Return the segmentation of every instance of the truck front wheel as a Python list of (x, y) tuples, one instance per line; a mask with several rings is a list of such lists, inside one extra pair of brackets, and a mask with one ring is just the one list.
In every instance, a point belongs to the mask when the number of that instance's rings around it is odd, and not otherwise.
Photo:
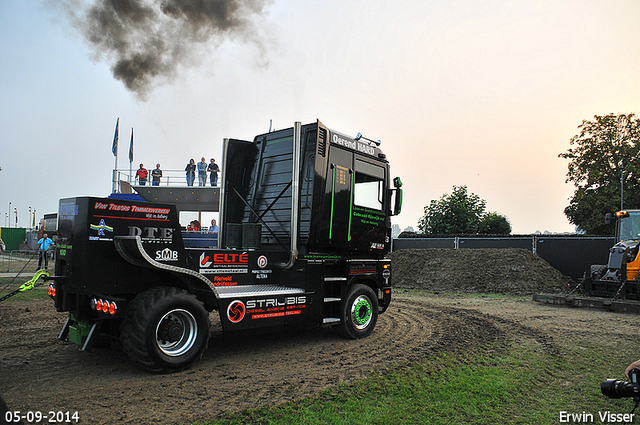
[(348, 292), (346, 297), (341, 306), (341, 322), (336, 326), (336, 330), (341, 336), (352, 339), (364, 338), (371, 334), (376, 324), (378, 315), (378, 300), (376, 294), (370, 287), (360, 284), (355, 284)]
[(130, 304), (121, 326), (121, 340), (124, 351), (136, 365), (148, 371), (164, 373), (179, 371), (187, 368), (200, 359), (208, 345), (210, 324), (208, 315), (202, 303), (193, 295), (183, 290), (172, 287), (156, 287), (141, 293)]

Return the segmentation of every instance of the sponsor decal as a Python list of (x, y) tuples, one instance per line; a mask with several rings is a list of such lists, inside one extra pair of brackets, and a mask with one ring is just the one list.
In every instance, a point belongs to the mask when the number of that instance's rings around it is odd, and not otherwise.
[(91, 230), (95, 230), (98, 231), (98, 235), (101, 236), (105, 236), (105, 231), (112, 232), (113, 232), (113, 227), (106, 225), (104, 219), (101, 219), (98, 225), (91, 224), (90, 226)]
[(307, 298), (306, 296), (287, 296), (281, 299), (275, 298), (267, 298), (250, 300), (246, 301), (247, 314), (251, 314), (251, 319), (263, 319), (281, 317), (302, 314), (302, 310), (306, 308)]
[(200, 267), (208, 267), (213, 263), (210, 261), (210, 257), (203, 252), (200, 257)]
[(331, 141), (335, 144), (370, 155), (375, 155), (375, 148), (369, 145), (355, 140), (349, 139), (344, 138), (336, 134), (333, 134)]
[(256, 279), (267, 279), (272, 272), (273, 274), (273, 270), (252, 270), (252, 272), (255, 276)]
[(203, 274), (248, 274), (248, 262), (249, 256), (247, 252), (239, 253), (222, 253), (215, 253), (208, 255), (207, 253), (203, 253), (200, 257), (200, 273)]
[(238, 282), (233, 280), (233, 276), (219, 276), (215, 275), (212, 282), (214, 286), (237, 286)]
[(372, 264), (363, 263), (359, 264), (351, 264), (349, 272), (351, 273), (349, 274), (373, 274), (377, 273), (377, 269), (376, 264)]
[(382, 212), (370, 209), (357, 206), (354, 205), (353, 210), (353, 217), (359, 220), (363, 224), (375, 226), (383, 226), (386, 218), (385, 214)]
[(281, 301), (276, 298), (268, 298), (262, 299), (248, 300), (246, 304), (247, 308), (251, 309), (254, 308), (260, 308), (279, 307), (293, 305), (302, 304), (306, 304), (306, 296), (290, 296), (286, 297)]
[(155, 260), (158, 261), (178, 261), (178, 252), (172, 250), (168, 248), (163, 249), (165, 250), (160, 250), (156, 251), (156, 255)]
[(229, 320), (233, 323), (239, 323), (244, 318), (246, 311), (245, 305), (242, 301), (238, 300), (233, 300), (229, 305), (227, 309), (227, 316)]
[(266, 256), (265, 255), (261, 255), (257, 260), (257, 264), (259, 268), (264, 269), (268, 264), (268, 260)]
[(73, 217), (78, 215), (79, 211), (79, 206), (74, 203), (70, 203), (66, 202), (60, 204), (59, 209), (59, 213), (60, 219), (65, 220), (73, 219)]
[(142, 241), (142, 242), (153, 243), (173, 243), (173, 228), (145, 227), (141, 228), (136, 226), (129, 226), (129, 236), (140, 236)]
[(96, 202), (93, 207), (97, 210), (108, 211), (125, 212), (129, 212), (146, 214), (150, 214), (152, 216), (147, 216), (147, 218), (153, 218), (166, 219), (170, 211), (170, 208), (161, 208), (144, 206), (142, 207), (135, 205), (124, 205), (120, 204)]
[(384, 249), (384, 245), (383, 243), (379, 243), (371, 242), (370, 247), (370, 249)]
[(280, 317), (298, 315), (302, 315), (302, 309), (306, 308), (306, 305), (302, 304), (303, 305), (289, 305), (285, 307), (273, 307), (265, 308), (247, 309), (247, 314), (251, 314), (251, 319), (260, 319)]

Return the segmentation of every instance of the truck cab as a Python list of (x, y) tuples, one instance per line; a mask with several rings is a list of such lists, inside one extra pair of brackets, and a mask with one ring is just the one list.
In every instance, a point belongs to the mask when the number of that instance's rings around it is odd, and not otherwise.
[(69, 318), (60, 335), (88, 349), (99, 334), (119, 338), (130, 359), (144, 369), (157, 372), (171, 372), (187, 368), (201, 357), (209, 340), (208, 311), (218, 311), (224, 332), (291, 325), (329, 325), (348, 338), (362, 338), (372, 334), (379, 314), (385, 311), (391, 300), (391, 263), (385, 257), (391, 246), (391, 216), (400, 212), (402, 200), (401, 181), (391, 178), (388, 162), (377, 142), (358, 136), (353, 138), (329, 129), (319, 121), (257, 136), (252, 141), (224, 139), (221, 186), (196, 197), (210, 211), (220, 210), (220, 228), (216, 247), (188, 244), (178, 221), (182, 198), (194, 202), (192, 188), (170, 188), (174, 203), (161, 203), (155, 188), (145, 188), (147, 201), (86, 197), (71, 198), (60, 200), (58, 254), (50, 291), (58, 311), (69, 311)]
[(614, 214), (608, 213), (605, 217), (606, 224), (615, 223), (616, 229), (616, 244), (610, 248), (609, 259), (607, 265), (591, 265), (589, 271), (583, 280), (582, 285), (589, 295), (611, 298), (630, 299), (640, 299), (640, 294), (638, 290), (638, 277), (640, 270), (640, 258), (638, 254), (640, 237), (640, 210), (622, 210)]

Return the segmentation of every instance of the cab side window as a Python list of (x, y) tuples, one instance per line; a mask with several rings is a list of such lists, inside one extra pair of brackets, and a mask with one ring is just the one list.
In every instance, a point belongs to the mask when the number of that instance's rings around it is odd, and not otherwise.
[(384, 168), (356, 159), (355, 168), (354, 195), (354, 204), (359, 206), (382, 211), (384, 208)]

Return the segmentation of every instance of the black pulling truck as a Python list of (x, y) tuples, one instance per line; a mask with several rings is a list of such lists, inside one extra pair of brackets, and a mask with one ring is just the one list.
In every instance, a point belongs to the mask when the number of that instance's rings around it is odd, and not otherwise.
[(358, 135), (355, 139), (331, 130), (318, 122), (256, 136), (253, 141), (224, 139), (221, 186), (219, 190), (220, 231), (217, 249), (188, 246), (179, 222), (180, 205), (109, 198), (79, 197), (59, 200), (57, 258), (49, 290), (58, 311), (70, 312), (59, 339), (69, 339), (87, 350), (98, 337), (118, 338), (129, 358), (138, 366), (154, 372), (171, 372), (187, 368), (201, 357), (208, 344), (210, 329), (208, 313), (217, 309), (224, 332), (290, 325), (331, 325), (346, 338), (368, 337), (391, 300), (391, 266), (385, 257), (391, 245), (390, 216), (399, 213), (402, 201), (401, 179), (395, 177), (392, 188), (388, 162), (378, 143)]

